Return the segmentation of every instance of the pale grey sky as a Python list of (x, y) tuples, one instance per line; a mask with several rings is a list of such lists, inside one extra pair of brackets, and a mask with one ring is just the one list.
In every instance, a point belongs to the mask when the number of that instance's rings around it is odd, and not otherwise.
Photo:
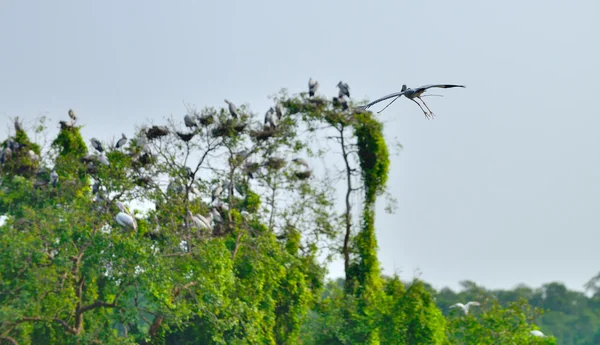
[[(5, 122), (16, 114), (29, 121), (44, 113), (56, 123), (72, 107), (86, 126), (82, 133), (108, 140), (122, 131), (132, 134), (133, 125), (185, 112), (184, 103), (222, 107), (224, 97), (239, 103), (249, 103), (255, 112), (264, 112), (272, 102), (266, 97), (284, 87), (293, 93), (305, 91), (309, 76), (319, 80), (321, 92), (334, 96), (339, 79), (350, 84), (352, 97), (371, 100), (400, 89), (402, 84), (459, 83), (468, 88), (434, 91), (445, 96), (425, 98), (438, 118), (429, 122), (414, 103), (401, 98), (382, 114), (390, 140), (396, 136), (405, 149), (391, 160), (390, 190), (399, 201), (399, 211), (393, 215), (384, 214), (382, 203), (377, 220), (380, 259), (386, 274), (398, 269), (406, 279), (418, 268), (425, 280), (437, 286), (457, 287), (458, 280), (469, 279), (490, 288), (509, 288), (521, 282), (534, 286), (558, 280), (577, 290), (600, 269), (600, 185), (597, 180), (600, 175), (600, 114), (596, 102), (600, 72), (600, 4), (597, 0), (563, 1), (550, 0), (524, 1), (439, 0), (417, 1), (140, 1), (10, 0), (0, 2), (0, 114)], [(332, 265), (332, 276), (342, 275), (340, 263)]]

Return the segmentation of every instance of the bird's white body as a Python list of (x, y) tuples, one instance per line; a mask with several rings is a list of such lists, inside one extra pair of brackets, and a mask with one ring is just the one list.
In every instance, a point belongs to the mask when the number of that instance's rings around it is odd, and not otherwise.
[(100, 155), (98, 158), (99, 162), (107, 166), (111, 165), (110, 164), (109, 160), (108, 159), (105, 155)]
[(216, 223), (222, 223), (223, 221), (223, 219), (221, 215), (216, 209), (217, 208), (212, 208), (211, 210), (211, 214), (212, 220), (213, 218)]
[(185, 126), (190, 128), (196, 126), (198, 126), (197, 125), (194, 119), (193, 119), (189, 114), (184, 116), (184, 120)]
[(468, 315), (469, 308), (472, 306), (480, 306), (480, 303), (475, 301), (471, 301), (465, 304), (461, 303), (457, 303), (449, 307), (452, 308), (453, 308), (457, 307), (461, 309), (462, 309), (466, 316), (467, 313)]
[(221, 182), (214, 190), (213, 188), (212, 195), (212, 201), (219, 198), (221, 195), (223, 191), (223, 185)]
[(534, 330), (530, 331), (530, 334), (537, 337), (545, 337), (545, 336), (541, 331), (537, 330)]
[(115, 219), (119, 225), (128, 228), (135, 230), (137, 230), (137, 224), (134, 218), (130, 215), (124, 212), (120, 212), (116, 215)]
[(278, 119), (281, 119), (283, 115), (284, 110), (282, 104), (279, 102), (277, 102), (275, 109)]

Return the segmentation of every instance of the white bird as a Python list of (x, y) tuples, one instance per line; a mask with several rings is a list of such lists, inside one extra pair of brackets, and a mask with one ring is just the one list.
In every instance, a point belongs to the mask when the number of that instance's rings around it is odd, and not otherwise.
[(123, 212), (119, 212), (115, 217), (115, 219), (119, 225), (123, 227), (128, 228), (135, 230), (137, 230), (137, 225), (133, 217)]
[(214, 200), (219, 198), (221, 195), (223, 191), (224, 187), (224, 183), (220, 183), (219, 185), (212, 190), (212, 200), (214, 203)]
[(239, 113), (236, 106), (230, 101), (226, 99), (224, 100), (228, 105), (229, 111), (231, 115), (235, 118), (237, 118), (239, 117)]
[(100, 162), (101, 163), (107, 166), (111, 165), (110, 164), (110, 163), (107, 157), (103, 154), (101, 155), (99, 155), (98, 159)]
[(29, 150), (28, 153), (30, 159), (32, 163), (38, 160), (39, 158), (39, 157), (33, 150)]
[[(446, 84), (432, 84), (430, 85), (426, 85), (413, 89), (403, 85), (400, 92), (393, 93), (378, 99), (364, 106), (357, 108), (363, 110), (367, 109), (373, 105), (382, 101), (386, 100), (390, 98), (395, 98), (387, 106), (377, 113), (380, 113), (388, 107), (397, 99), (403, 95), (417, 104), (421, 109), (424, 113), (427, 118), (435, 116), (422, 99), (421, 96), (427, 89), (432, 88), (452, 88), (459, 87), (466, 88), (462, 85)], [(429, 114), (428, 114), (414, 98), (419, 98), (429, 111)]]
[(319, 83), (316, 81), (311, 78), (313, 77), (311, 77), (308, 84), (309, 86), (309, 97), (313, 97), (316, 93), (319, 86)]
[(281, 102), (278, 101), (275, 107), (275, 109), (277, 116), (279, 120), (282, 118), (284, 110), (282, 105)]
[(529, 332), (531, 333), (530, 334), (537, 337), (546, 337), (541, 331), (537, 330), (533, 330)]
[(193, 118), (188, 114), (187, 113), (184, 117), (184, 120), (185, 126), (189, 128), (197, 126), (197, 124)]
[(119, 148), (125, 145), (127, 141), (127, 138), (123, 132), (122, 135), (121, 139), (118, 140), (115, 146), (117, 148)]
[(458, 307), (462, 309), (466, 316), (467, 313), (468, 315), (469, 308), (472, 306), (480, 306), (480, 303), (475, 301), (471, 301), (465, 304), (459, 303), (457, 303), (449, 307), (450, 308)]
[(223, 221), (223, 219), (221, 215), (216, 208), (212, 207), (211, 210), (211, 215), (215, 222), (218, 223), (222, 223)]
[(91, 138), (91, 143), (94, 148), (95, 149), (100, 152), (103, 152), (104, 150), (104, 149), (101, 143), (98, 139), (94, 138)]
[(50, 183), (54, 186), (56, 186), (59, 177), (56, 171), (54, 170), (53, 170), (50, 175)]
[(115, 219), (119, 225), (123, 227), (128, 228), (135, 230), (137, 230), (137, 223), (134, 217), (132, 217), (126, 207), (119, 201), (117, 201), (116, 204), (120, 211), (115, 217)]

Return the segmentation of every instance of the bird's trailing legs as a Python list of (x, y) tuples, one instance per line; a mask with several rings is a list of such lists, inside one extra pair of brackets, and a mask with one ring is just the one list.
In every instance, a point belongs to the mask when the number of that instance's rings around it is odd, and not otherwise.
[(419, 98), (421, 101), (426, 107), (429, 111), (430, 116), (431, 118), (435, 117), (434, 113), (430, 110), (426, 104), (422, 99), (421, 97), (416, 97)]
[(426, 118), (430, 119), (430, 114), (425, 111), (422, 107), (416, 100), (412, 99), (410, 99), (414, 102), (420, 107), (426, 117)]

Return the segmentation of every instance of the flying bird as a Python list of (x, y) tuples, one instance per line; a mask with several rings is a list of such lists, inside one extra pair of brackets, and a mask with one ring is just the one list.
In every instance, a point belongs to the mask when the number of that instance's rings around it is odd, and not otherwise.
[(462, 309), (466, 316), (467, 313), (468, 315), (469, 308), (472, 306), (480, 306), (480, 303), (475, 301), (471, 301), (465, 304), (459, 303), (454, 304), (448, 308), (453, 308), (457, 307)]
[[(382, 112), (388, 107), (397, 99), (403, 95), (409, 99), (417, 104), (421, 109), (427, 118), (431, 118), (435, 115), (433, 113), (422, 99), (421, 96), (427, 89), (432, 88), (452, 88), (459, 87), (466, 88), (462, 85), (446, 84), (431, 84), (412, 89), (413, 88), (407, 88), (407, 86), (403, 84), (401, 91), (387, 95), (376, 100), (366, 105), (358, 108), (363, 110), (367, 109), (373, 105), (382, 101), (392, 98), (394, 98), (387, 106), (377, 113)], [(414, 98), (418, 98), (429, 111), (428, 114), (419, 103)]]
[(232, 117), (237, 118), (239, 117), (239, 113), (237, 107), (230, 101), (226, 99), (224, 100), (228, 105), (229, 111), (232, 116)]
[(319, 83), (311, 78), (309, 80), (308, 86), (309, 84), (309, 97), (313, 97), (316, 93), (317, 90), (319, 86)]

